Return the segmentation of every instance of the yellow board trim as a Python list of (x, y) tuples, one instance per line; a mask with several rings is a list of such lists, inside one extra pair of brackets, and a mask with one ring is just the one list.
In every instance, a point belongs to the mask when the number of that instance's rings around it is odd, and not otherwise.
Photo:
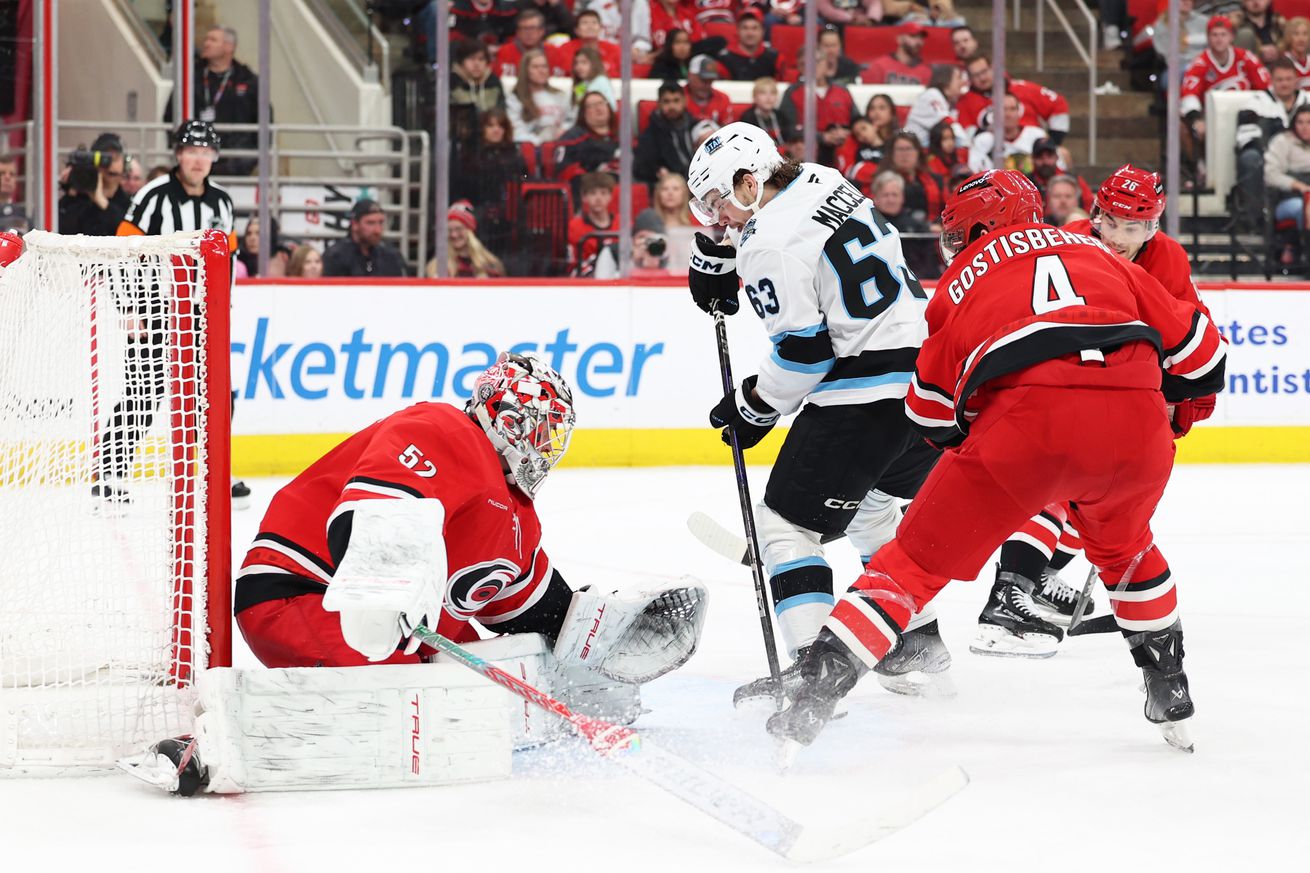
[[(562, 466), (587, 467), (730, 465), (732, 455), (712, 428), (688, 429), (593, 429), (576, 431)], [(1310, 463), (1310, 427), (1224, 427), (1201, 425), (1178, 443), (1178, 463)], [(284, 434), (233, 437), (233, 467), (236, 476), (294, 476), (350, 435), (346, 434)], [(779, 428), (745, 456), (749, 465), (772, 465), (786, 432)]]

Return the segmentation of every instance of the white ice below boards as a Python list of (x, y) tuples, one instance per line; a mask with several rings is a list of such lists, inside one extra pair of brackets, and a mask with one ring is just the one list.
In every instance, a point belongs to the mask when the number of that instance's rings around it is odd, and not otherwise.
[[(685, 532), (686, 515), (697, 508), (729, 524), (738, 517), (732, 471), (728, 468), (557, 471), (541, 495), (549, 552), (573, 584), (643, 585), (693, 574), (709, 586), (713, 603), (700, 650), (685, 667), (645, 688), (646, 714), (635, 725), (660, 742), (800, 819), (842, 821), (889, 800), (896, 787), (951, 764), (961, 764), (973, 778), (970, 787), (927, 818), (874, 846), (816, 870), (1020, 872), (1058, 864), (1070, 870), (1093, 870), (1134, 858), (1187, 871), (1301, 869), (1310, 850), (1305, 786), (1310, 779), (1310, 705), (1297, 641), (1310, 616), (1310, 537), (1302, 497), (1310, 487), (1310, 466), (1178, 467), (1156, 518), (1155, 533), (1177, 576), (1196, 714), (1191, 726), (1198, 752), (1188, 757), (1170, 749), (1141, 714), (1140, 676), (1120, 639), (1110, 634), (1069, 639), (1054, 658), (1040, 661), (979, 658), (967, 652), (987, 583), (956, 583), (939, 600), (942, 632), (954, 655), (954, 700), (898, 698), (866, 680), (850, 695), (850, 716), (832, 724), (784, 777), (771, 769), (771, 744), (758, 718), (732, 711), (734, 685), (762, 673), (763, 659), (749, 573), (711, 552)], [(568, 741), (515, 755), (510, 781), (426, 789), (172, 798), (122, 775), (68, 780), (0, 780), (0, 835), (6, 871), (57, 870), (91, 858), (98, 873), (152, 869), (175, 859), (189, 871), (335, 871), (422, 859), (450, 870), (511, 871), (570, 869), (586, 858), (609, 869), (666, 873), (672, 865), (726, 871), (783, 870), (786, 863)], [(233, 551), (242, 555), (279, 480), (252, 480), (253, 511), (237, 514)], [(859, 559), (837, 542), (828, 550), (839, 582), (855, 578)], [(766, 468), (752, 468), (753, 487), (761, 494)], [(237, 666), (256, 666), (238, 640)], [(996, 848), (1022, 838), (1022, 853)]]

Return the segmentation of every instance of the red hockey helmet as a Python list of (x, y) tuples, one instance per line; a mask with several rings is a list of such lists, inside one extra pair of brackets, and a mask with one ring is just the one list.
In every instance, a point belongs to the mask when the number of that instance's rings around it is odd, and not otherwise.
[(950, 196), (942, 213), (941, 250), (947, 263), (981, 234), (1012, 225), (1041, 221), (1043, 213), (1042, 197), (1035, 185), (1022, 173), (1010, 170), (988, 170), (972, 176), (958, 186)]
[(1109, 176), (1096, 193), (1094, 207), (1119, 219), (1144, 221), (1158, 220), (1164, 211), (1165, 199), (1162, 179), (1158, 174), (1126, 164)]
[(7, 267), (21, 256), (24, 250), (24, 242), (18, 234), (6, 231), (0, 233), (0, 267)]
[(542, 359), (531, 353), (500, 353), (496, 363), (478, 377), (466, 411), (485, 431), (492, 444), (505, 461), (507, 479), (531, 498), (535, 497), (546, 476), (566, 452), (575, 421), (572, 393), (564, 379)]

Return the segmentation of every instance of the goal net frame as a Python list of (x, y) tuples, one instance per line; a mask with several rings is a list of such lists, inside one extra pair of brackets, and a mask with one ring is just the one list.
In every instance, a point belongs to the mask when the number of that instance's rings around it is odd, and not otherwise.
[[(25, 610), (0, 612), (0, 775), (57, 775), (109, 769), (116, 759), (162, 738), (155, 731), (190, 731), (196, 674), (208, 667), (231, 665), (230, 322), (231, 259), (228, 235), (215, 230), (150, 237), (83, 237), (33, 231), (24, 236), (24, 252), (0, 277), (0, 316), (60, 305), (64, 299), (45, 285), (56, 284), (85, 303), (87, 318), (76, 312), (73, 333), (85, 332), (85, 353), (80, 366), (89, 369), (89, 396), (78, 394), (67, 405), (89, 408), (89, 416), (69, 413), (78, 436), (57, 441), (74, 459), (52, 473), (22, 469), (26, 459), (36, 467), (40, 437), (24, 445), (21, 399), (9, 402), (21, 409), (0, 433), (0, 500), (11, 487), (11, 515), (22, 517), (24, 503), (63, 489), (99, 511), (100, 456), (113, 398), (101, 396), (103, 387), (125, 371), (122, 289), (135, 275), (139, 287), (125, 292), (158, 301), (161, 350), (147, 352), (162, 358), (163, 392), (153, 411), (151, 454), (154, 498), (124, 511), (137, 513), (141, 525), (167, 526), (167, 533), (153, 532), (163, 546), (150, 549), (143, 563), (154, 586), (132, 602), (153, 613), (142, 622), (168, 631), (149, 638), (150, 670), (117, 663), (117, 653), (87, 655), (82, 666), (59, 650), (93, 642), (95, 616), (84, 629), (59, 614), (32, 619), (29, 605), (41, 598), (12, 596)], [(33, 666), (32, 650), (48, 637), (52, 667)], [(0, 568), (0, 604), (7, 591), (29, 583)], [(38, 581), (68, 585), (75, 574), (61, 569)], [(75, 513), (68, 518), (70, 530), (94, 523)], [(138, 343), (154, 343), (154, 336), (137, 323)], [(56, 358), (54, 347), (46, 367), (79, 366)], [(8, 380), (10, 396), (23, 390), (24, 378)], [(133, 641), (144, 633), (127, 624), (125, 639)], [(35, 389), (26, 398), (34, 406), (43, 400)], [(41, 626), (34, 632), (15, 626), (23, 621)], [(0, 396), (0, 416), (7, 414), (4, 396)], [(0, 366), (11, 364), (0, 349)], [(0, 394), (7, 385), (0, 371)]]

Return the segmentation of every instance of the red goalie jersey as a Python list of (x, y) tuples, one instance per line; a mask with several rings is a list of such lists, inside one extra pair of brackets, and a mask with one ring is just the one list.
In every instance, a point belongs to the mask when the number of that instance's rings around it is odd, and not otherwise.
[[(978, 240), (958, 255), (940, 281), (926, 314), (930, 333), (922, 348), (906, 400), (907, 414), (936, 444), (948, 446), (962, 443), (990, 388), (1037, 384), (1078, 387), (1090, 378), (1095, 386), (1159, 390), (1162, 365), (1165, 370), (1165, 394), (1175, 399), (1213, 394), (1222, 387), (1226, 344), (1205, 313), (1172, 297), (1142, 269), (1115, 256), (1098, 240), (1032, 222)], [(1090, 376), (1080, 361), (1111, 359), (1117, 364)], [(1067, 358), (1073, 365), (1066, 368), (1034, 365)], [(969, 293), (976, 284), (986, 284), (986, 294)]]
[[(445, 508), (445, 529), (433, 533), (444, 537), (449, 579), (437, 632), (458, 641), (478, 638), (467, 622), (474, 618), (492, 628), (527, 611), (544, 593), (553, 570), (539, 544), (541, 528), (532, 502), (518, 489), (508, 486), (500, 459), (481, 427), (456, 407), (440, 403), (419, 403), (381, 420), (343, 442), (276, 493), (238, 575), (235, 606), (240, 624), (247, 609), (304, 594), (323, 594), (349, 543), (354, 508), (365, 501), (425, 498), (439, 499)], [(321, 599), (297, 598), (314, 602), (312, 608), (321, 610)], [(365, 663), (361, 655), (352, 662)]]

